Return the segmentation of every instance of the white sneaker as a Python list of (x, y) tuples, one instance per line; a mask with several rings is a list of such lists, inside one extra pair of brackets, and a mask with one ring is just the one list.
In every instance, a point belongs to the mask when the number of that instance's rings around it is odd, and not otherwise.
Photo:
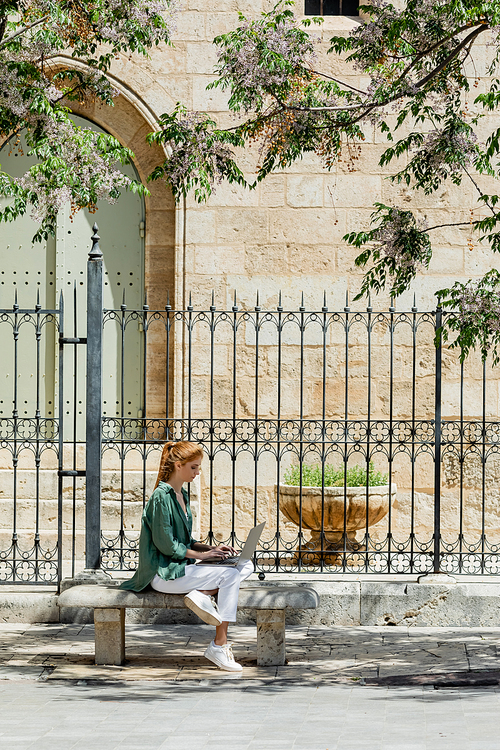
[(217, 626), (221, 624), (222, 620), (218, 613), (217, 608), (211, 597), (196, 590), (195, 590), (188, 593), (184, 598), (185, 605), (202, 619), (206, 624)]
[(236, 663), (232, 652), (231, 645), (228, 643), (222, 646), (218, 646), (212, 641), (204, 653), (204, 656), (222, 670), (233, 672), (239, 672), (243, 670), (242, 665)]

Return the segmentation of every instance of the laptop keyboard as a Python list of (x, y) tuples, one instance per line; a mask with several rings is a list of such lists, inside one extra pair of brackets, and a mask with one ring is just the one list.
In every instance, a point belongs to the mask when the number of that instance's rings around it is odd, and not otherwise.
[(223, 560), (216, 558), (210, 558), (204, 562), (208, 562), (212, 564), (225, 565), (229, 564), (236, 563), (239, 561), (240, 557), (239, 554), (238, 556), (234, 556), (226, 558)]

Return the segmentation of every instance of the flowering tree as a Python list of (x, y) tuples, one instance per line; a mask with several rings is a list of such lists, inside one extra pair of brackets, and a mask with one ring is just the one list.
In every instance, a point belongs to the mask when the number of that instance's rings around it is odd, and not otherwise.
[(57, 211), (69, 200), (74, 211), (84, 207), (95, 210), (99, 198), (114, 202), (123, 188), (144, 192), (143, 186), (125, 176), (117, 167), (118, 163), (128, 163), (133, 154), (112, 137), (76, 126), (69, 116), (68, 103), (72, 101), (98, 100), (111, 105), (116, 94), (106, 76), (114, 55), (123, 52), (146, 54), (153, 45), (168, 41), (171, 30), (175, 0), (0, 0), (0, 145), (8, 139), (11, 149), (21, 148), (20, 134), (24, 135), (27, 148), (36, 163), (25, 175), (17, 179), (0, 170), (0, 196), (7, 199), (5, 207), (0, 212), (0, 221), (13, 220), (29, 210), (40, 226), (34, 238), (38, 241), (54, 232)]
[[(152, 173), (154, 178), (167, 180), (177, 198), (194, 188), (199, 201), (207, 199), (215, 183), (223, 179), (246, 185), (233, 148), (258, 141), (260, 152), (257, 182), (276, 169), (285, 168), (308, 151), (318, 154), (328, 170), (335, 164), (346, 147), (359, 148), (374, 124), (389, 143), (381, 158), (381, 167), (406, 156), (405, 168), (395, 170), (389, 179), (432, 195), (447, 179), (458, 185), (464, 180), (471, 180), (477, 195), (477, 208), (470, 221), (471, 231), (490, 244), (493, 251), (500, 251), (499, 198), (483, 188), (484, 178), (499, 177), (500, 127), (479, 144), (474, 131), (480, 118), (500, 105), (500, 80), (497, 76), (500, 51), (500, 0), (407, 0), (402, 10), (383, 0), (360, 6), (365, 18), (347, 37), (332, 37), (329, 52), (346, 60), (370, 82), (362, 89), (316, 70), (315, 40), (306, 27), (321, 20), (295, 21), (291, 0), (280, 0), (272, 11), (251, 22), (242, 16), (236, 29), (215, 39), (218, 50), (217, 78), (211, 86), (229, 92), (229, 107), (239, 120), (232, 128), (221, 129), (203, 113), (188, 113), (180, 107), (162, 118), (161, 131), (151, 135), (149, 140), (171, 144), (171, 155)], [(343, 238), (361, 251), (355, 263), (366, 269), (359, 296), (386, 288), (394, 297), (408, 288), (419, 270), (428, 268), (432, 255), (432, 228), (407, 208), (376, 204), (370, 228)], [(464, 357), (472, 346), (479, 345), (484, 356), (492, 342), (499, 344), (500, 295), (498, 277), (490, 274), (483, 280), (438, 292), (440, 303), (464, 312), (449, 325), (464, 333), (456, 338)], [(477, 40), (487, 37), (491, 53), (485, 88), (473, 97), (474, 105), (469, 112), (470, 68)], [(472, 325), (476, 310), (479, 319)]]

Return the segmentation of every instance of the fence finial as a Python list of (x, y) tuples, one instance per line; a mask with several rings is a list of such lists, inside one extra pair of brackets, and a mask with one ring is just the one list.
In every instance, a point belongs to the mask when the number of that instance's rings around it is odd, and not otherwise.
[(40, 291), (38, 287), (37, 292), (36, 306), (35, 308), (36, 310), (40, 310), (41, 309), (40, 300)]
[(369, 294), (368, 301), (367, 311), (370, 312), (372, 312), (372, 307), (371, 294)]
[(391, 296), (391, 302), (389, 310), (389, 312), (395, 312), (396, 309), (394, 303), (394, 298), (395, 297)]
[(304, 311), (305, 310), (304, 303), (304, 293), (302, 290), (301, 294), (301, 298), (300, 311)]
[(188, 310), (191, 311), (193, 310), (192, 301), (192, 291), (190, 291), (189, 294)]
[(19, 305), (18, 304), (18, 290), (16, 285), (15, 292), (15, 297), (13, 309), (15, 310), (18, 309)]
[(328, 309), (327, 304), (327, 294), (326, 290), (324, 290), (323, 301), (323, 310), (325, 313)]
[(414, 293), (414, 297), (413, 302), (412, 312), (417, 312), (416, 297), (416, 293)]
[(147, 311), (149, 308), (147, 298), (147, 290), (145, 290), (143, 309), (145, 311)]
[(282, 311), (283, 307), (282, 306), (282, 292), (280, 289), (279, 294), (278, 307), (278, 311)]
[(211, 311), (215, 311), (215, 302), (214, 293), (214, 289), (212, 289), (211, 298)]
[(345, 306), (344, 310), (348, 312), (350, 311), (349, 302), (349, 291), (347, 290), (346, 289)]
[(99, 245), (100, 236), (98, 234), (98, 227), (97, 223), (94, 223), (93, 228), (93, 234), (91, 238), (92, 242), (92, 247), (89, 254), (88, 259), (91, 260), (95, 260), (102, 259), (103, 255)]
[(233, 309), (232, 307), (233, 312), (235, 312), (238, 310), (237, 303), (237, 293), (235, 288), (234, 293)]
[(124, 287), (123, 291), (122, 300), (121, 310), (123, 311), (126, 309), (126, 305), (125, 296), (126, 290)]
[(258, 311), (260, 310), (259, 295), (259, 290), (257, 290), (256, 297), (256, 303), (255, 310)]

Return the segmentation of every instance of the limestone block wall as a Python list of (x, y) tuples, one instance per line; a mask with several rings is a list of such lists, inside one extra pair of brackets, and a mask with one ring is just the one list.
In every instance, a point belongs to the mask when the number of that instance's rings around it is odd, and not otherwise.
[[(360, 271), (353, 266), (356, 253), (341, 240), (344, 233), (366, 227), (375, 201), (415, 208), (431, 225), (470, 220), (470, 210), (475, 207), (475, 189), (466, 178), (461, 186), (445, 185), (433, 196), (416, 195), (411, 189), (388, 181), (389, 168), (377, 165), (385, 146), (384, 138), (373, 129), (360, 149), (347, 147), (341, 159), (329, 173), (315, 156), (307, 155), (287, 170), (274, 174), (252, 192), (221, 184), (206, 205), (199, 205), (191, 198), (176, 210), (174, 263), (151, 254), (145, 281), (154, 292), (150, 306), (163, 308), (168, 288), (177, 309), (186, 309), (190, 292), (195, 309), (208, 309), (213, 289), (217, 309), (230, 309), (235, 291), (240, 307), (253, 308), (258, 290), (261, 307), (275, 307), (281, 289), (284, 309), (297, 309), (303, 291), (306, 309), (319, 309), (326, 289), (329, 309), (343, 309), (347, 290), (352, 298), (359, 289)], [(216, 54), (212, 38), (236, 26), (238, 10), (253, 18), (272, 6), (268, 1), (214, 0), (208, 4), (192, 0), (181, 10), (172, 48), (153, 50), (150, 61), (132, 56), (115, 59), (112, 74), (155, 116), (172, 108), (179, 99), (189, 108), (205, 110), (223, 125), (234, 122), (228, 116), (226, 94), (205, 88), (212, 80)], [(432, 309), (435, 305), (434, 290), (483, 273), (500, 261), (477, 242), (471, 251), (467, 243), (469, 228), (446, 227), (433, 232), (435, 252), (430, 270), (416, 280), (413, 290), (396, 302), (398, 309), (410, 309), (415, 291), (418, 309)], [(314, 30), (321, 38), (316, 68), (340, 77), (355, 86), (364, 86), (366, 81), (342, 61), (325, 54), (332, 34), (348, 34), (356, 19), (327, 16), (321, 30)], [(151, 356), (148, 384), (152, 413), (165, 411), (163, 350), (158, 343), (157, 356)], [(227, 407), (227, 384), (233, 365), (225, 344), (220, 340), (216, 364), (220, 385), (216, 400), (223, 412)], [(174, 409), (179, 416), (184, 408), (181, 383), (188, 366), (181, 339), (176, 350)], [(190, 365), (198, 392), (204, 391), (203, 374), (207, 366), (207, 342), (199, 338)], [(155, 212), (170, 204), (167, 190), (155, 185), (155, 205), (147, 230), (157, 237), (164, 235)], [(471, 84), (486, 73), (486, 61), (492, 50), (486, 44), (475, 48), (470, 66)], [(418, 376), (424, 402), (432, 401), (426, 370), (434, 355), (430, 346), (419, 363)], [(356, 391), (366, 365), (353, 347), (352, 408), (356, 411)], [(259, 158), (257, 146), (239, 155), (250, 179)], [(343, 342), (333, 336), (329, 343), (329, 368), (336, 368), (336, 347)], [(488, 115), (480, 122), (480, 138), (493, 126), (493, 116)], [(494, 388), (489, 390), (489, 413), (498, 413)], [(308, 391), (307, 410), (317, 412), (317, 396)], [(373, 302), (375, 309), (387, 309), (389, 300), (383, 295)], [(329, 403), (339, 402), (338, 387), (330, 386)], [(291, 345), (286, 355), (291, 367), (298, 355)], [(397, 396), (408, 403), (407, 391), (402, 384)], [(381, 332), (373, 347), (388, 345)], [(241, 389), (242, 409), (250, 399)], [(387, 401), (381, 383), (377, 399)], [(480, 80), (470, 99), (485, 85)], [(477, 390), (471, 382), (474, 401), (478, 398)], [(351, 308), (362, 309), (365, 304), (357, 302)], [(296, 393), (290, 392), (291, 404)]]
[[(359, 151), (347, 148), (341, 162), (328, 174), (315, 156), (307, 156), (285, 171), (274, 175), (252, 193), (222, 185), (206, 206), (199, 206), (192, 201), (187, 204), (184, 243), (184, 281), (186, 290), (193, 289), (196, 304), (207, 304), (211, 290), (215, 288), (218, 304), (229, 304), (235, 288), (243, 305), (254, 305), (256, 289), (261, 291), (261, 303), (276, 303), (279, 283), (289, 304), (297, 304), (303, 289), (308, 306), (319, 305), (323, 288), (327, 289), (332, 307), (343, 307), (346, 288), (353, 294), (359, 289), (359, 272), (353, 266), (354, 252), (343, 243), (342, 235), (367, 225), (373, 202), (378, 200), (419, 209), (431, 225), (451, 222), (455, 219), (468, 221), (475, 199), (473, 185), (467, 182), (460, 186), (447, 185), (434, 196), (415, 196), (409, 188), (387, 182), (388, 168), (380, 169), (378, 162), (385, 145), (383, 138), (373, 130)], [(188, 106), (207, 111), (223, 123), (228, 122), (225, 96), (219, 91), (205, 91), (206, 84), (213, 80), (214, 49), (210, 46), (211, 34), (229, 30), (236, 22), (236, 14), (226, 10), (223, 3), (215, 3), (185, 12), (175, 38), (177, 67), (175, 85), (163, 79), (165, 87), (181, 90)], [(444, 229), (435, 233), (436, 253), (429, 273), (415, 285), (419, 306), (433, 305), (433, 291), (454, 278), (479, 274), (490, 266), (491, 258), (479, 247), (476, 252), (468, 251), (466, 241), (468, 229)], [(366, 82), (343, 64), (326, 56), (327, 41), (332, 34), (346, 34), (356, 21), (352, 19), (328, 17), (319, 33), (323, 38), (316, 66), (353, 84), (363, 86)], [(484, 45), (474, 55), (475, 68), (471, 64), (471, 77), (484, 70), (488, 50)], [(257, 147), (242, 154), (243, 163), (251, 176), (259, 157)], [(251, 10), (239, 3), (244, 12), (257, 16), (261, 9), (261, 3), (254, 3)], [(482, 127), (486, 130), (493, 120), (487, 116)], [(409, 305), (408, 296), (401, 304)]]
[[(163, 224), (162, 213), (174, 210), (168, 191), (161, 185), (149, 185), (153, 191), (147, 228), (153, 248), (168, 247), (167, 251), (148, 253), (146, 283), (151, 292), (150, 308), (165, 306), (167, 290), (177, 309), (185, 309), (191, 292), (195, 308), (207, 309), (214, 289), (217, 308), (230, 308), (235, 290), (240, 306), (253, 307), (258, 289), (262, 307), (275, 306), (282, 289), (284, 309), (297, 308), (303, 290), (307, 309), (319, 308), (326, 289), (330, 309), (343, 309), (346, 289), (352, 297), (359, 289), (360, 272), (353, 263), (356, 252), (342, 241), (344, 233), (367, 226), (374, 200), (416, 208), (433, 225), (468, 220), (475, 203), (474, 188), (466, 179), (461, 186), (446, 185), (433, 196), (415, 195), (411, 189), (386, 180), (390, 170), (377, 164), (386, 144), (383, 137), (374, 130), (369, 132), (360, 150), (347, 147), (335, 168), (327, 172), (316, 157), (307, 155), (289, 169), (272, 175), (252, 192), (221, 184), (206, 205), (196, 204), (192, 198), (175, 210), (176, 217)], [(205, 110), (222, 124), (232, 123), (227, 110), (227, 95), (217, 90), (206, 91), (206, 85), (212, 81), (217, 49), (211, 44), (215, 35), (229, 31), (238, 23), (238, 10), (254, 18), (273, 5), (267, 0), (211, 0), (210, 4), (194, 0), (184, 4), (173, 39), (174, 47), (155, 49), (148, 60), (132, 55), (115, 59), (112, 74), (134, 107), (148, 112), (152, 120), (180, 100), (189, 108)], [(468, 228), (443, 228), (434, 232), (435, 253), (430, 269), (414, 283), (418, 308), (429, 309), (435, 307), (434, 290), (458, 279), (476, 276), (498, 263), (498, 259), (477, 243), (472, 251), (467, 245)], [(326, 17), (323, 26), (313, 32), (321, 38), (316, 67), (360, 87), (367, 82), (343, 61), (325, 54), (332, 34), (347, 34), (358, 21), (342, 17)], [(143, 176), (162, 154), (148, 152), (141, 139), (145, 129), (134, 132), (119, 127), (119, 117), (112, 131), (134, 149), (144, 164), (140, 171)], [(470, 66), (471, 85), (482, 75), (470, 98), (482, 89), (490, 49), (486, 44), (475, 47)], [(259, 159), (257, 146), (239, 155), (250, 179)], [(151, 392), (163, 376), (157, 358), (152, 357)], [(479, 123), (480, 138), (492, 127), (494, 115), (488, 115)], [(398, 301), (398, 309), (409, 309), (413, 301), (413, 291)], [(380, 297), (373, 306), (387, 310), (388, 298)], [(155, 396), (158, 409), (164, 409), (164, 395)], [(221, 360), (220, 368), (231, 366)], [(295, 8), (300, 15), (300, 1)]]
[[(346, 147), (342, 160), (328, 173), (315, 156), (307, 156), (285, 171), (272, 175), (252, 193), (223, 184), (207, 204), (200, 206), (191, 199), (177, 211), (174, 260), (152, 253), (147, 274), (147, 286), (157, 284), (151, 306), (164, 304), (168, 286), (176, 295), (177, 308), (184, 307), (190, 290), (196, 305), (207, 306), (213, 288), (218, 306), (229, 306), (235, 288), (242, 304), (254, 305), (256, 290), (260, 289), (262, 305), (276, 303), (280, 285), (288, 305), (297, 305), (303, 290), (309, 307), (319, 306), (325, 288), (332, 308), (343, 307), (346, 288), (353, 296), (359, 288), (359, 272), (353, 265), (355, 251), (346, 247), (342, 235), (367, 225), (374, 200), (417, 208), (433, 224), (447, 223), (455, 219), (468, 221), (475, 198), (473, 186), (465, 180), (462, 186), (446, 185), (434, 196), (416, 196), (409, 188), (388, 182), (389, 169), (377, 165), (385, 144), (381, 135), (372, 130), (360, 150)], [(222, 91), (206, 91), (206, 85), (212, 81), (217, 49), (211, 44), (215, 35), (228, 31), (238, 23), (237, 10), (255, 18), (272, 3), (260, 0), (250, 3), (245, 0), (212, 0), (209, 4), (191, 0), (180, 13), (172, 47), (154, 50), (149, 61), (134, 55), (115, 59), (112, 74), (123, 89), (123, 96), (149, 112), (152, 120), (163, 112), (170, 111), (179, 99), (189, 108), (205, 110), (223, 124), (233, 122), (227, 113), (227, 96)], [(471, 252), (467, 246), (468, 227), (458, 229), (444, 228), (434, 233), (436, 252), (429, 272), (414, 284), (420, 308), (434, 305), (433, 291), (456, 278), (478, 275), (497, 261), (480, 245)], [(321, 30), (314, 30), (321, 38), (316, 68), (341, 77), (355, 86), (367, 83), (344, 63), (325, 54), (332, 34), (346, 34), (358, 21), (348, 18), (327, 16)], [(156, 214), (172, 204), (167, 191), (159, 185), (152, 198), (148, 226), (154, 248), (163, 246), (166, 234)], [(486, 45), (476, 47), (470, 66), (471, 83), (485, 74), (487, 57), (492, 53)], [(111, 130), (143, 157), (148, 148), (137, 141), (139, 134), (117, 126)], [(240, 155), (250, 178), (259, 159), (257, 146)], [(480, 138), (493, 123), (490, 115), (480, 123)], [(410, 295), (401, 301), (402, 307), (411, 305)], [(480, 81), (471, 98), (482, 88)]]
[[(284, 310), (297, 310), (303, 291), (306, 310), (320, 310), (325, 290), (329, 310), (341, 310), (360, 288), (360, 271), (353, 266), (356, 253), (341, 240), (344, 234), (367, 226), (374, 201), (414, 208), (432, 225), (468, 220), (475, 205), (474, 187), (465, 180), (462, 186), (446, 185), (428, 198), (387, 180), (390, 170), (377, 164), (385, 146), (383, 137), (372, 129), (360, 149), (346, 147), (341, 159), (329, 173), (316, 157), (310, 155), (270, 177), (252, 192), (221, 184), (206, 205), (197, 205), (192, 198), (176, 208), (164, 184), (149, 184), (151, 195), (146, 204), (146, 284), (150, 309), (164, 309), (168, 297), (174, 309), (186, 309), (191, 291), (194, 309), (208, 310), (213, 289), (216, 309), (230, 309), (236, 292), (239, 309), (254, 309), (258, 290), (261, 309), (276, 309), (281, 289)], [(171, 110), (180, 99), (187, 107), (206, 111), (222, 124), (230, 124), (226, 94), (206, 90), (217, 58), (211, 39), (237, 25), (239, 10), (253, 18), (273, 5), (269, 0), (185, 0), (171, 47), (153, 50), (149, 61), (134, 55), (117, 57), (111, 73), (121, 93), (113, 110), (88, 105), (75, 110), (95, 120), (136, 152), (136, 167), (144, 180), (164, 154), (145, 145), (145, 137), (160, 114)], [(304, 341), (303, 417), (313, 419), (324, 414), (331, 419), (344, 417), (346, 365), (349, 361), (348, 419), (364, 419), (369, 391), (373, 418), (387, 419), (391, 404), (389, 381), (391, 343), (386, 321), (373, 327), (371, 346), (371, 378), (369, 390), (366, 326), (353, 322), (347, 347), (342, 327), (332, 324), (327, 338), (325, 403), (323, 399), (323, 342), (312, 325)], [(205, 460), (200, 489), (200, 534), (207, 532), (211, 505), (214, 532), (226, 537), (232, 521), (234, 499), (236, 531), (241, 538), (253, 523), (255, 500), (258, 520), (268, 520), (269, 529), (276, 524), (277, 459), (265, 451), (259, 460), (257, 475), (250, 455), (237, 457), (234, 485), (231, 463), (222, 453), (210, 468)], [(193, 334), (190, 359), (187, 341), (179, 326), (167, 358), (164, 326), (158, 320), (149, 331), (146, 386), (148, 415), (162, 417), (168, 412), (180, 418), (187, 415), (186, 395), (191, 384), (193, 417), (206, 418), (210, 412), (210, 338), (201, 324)], [(222, 418), (233, 414), (232, 383), (237, 378), (236, 414), (243, 419), (254, 414), (256, 361), (259, 365), (259, 417), (275, 418), (277, 414), (277, 343), (273, 326), (263, 327), (258, 359), (251, 327), (241, 328), (237, 359), (233, 360), (231, 330), (221, 324), (214, 339), (214, 416)], [(499, 530), (498, 460), (494, 454), (488, 456), (483, 477), (482, 458), (472, 451), (463, 466), (462, 477), (453, 452), (443, 458), (443, 525), (454, 536), (463, 523), (476, 538), (484, 526), (494, 536)], [(469, 228), (446, 228), (433, 232), (435, 253), (429, 270), (415, 281), (414, 289), (397, 301), (397, 310), (411, 310), (414, 292), (419, 310), (434, 309), (434, 290), (484, 273), (500, 261), (476, 241), (469, 250)], [(434, 399), (434, 350), (429, 325), (421, 329), (415, 358), (411, 328), (402, 324), (394, 334), (392, 409), (396, 417), (408, 419), (412, 414), (412, 377), (416, 376), (416, 418), (433, 419)], [(131, 451), (122, 466), (117, 454), (109, 450), (104, 456), (104, 528), (119, 529), (122, 495), (124, 500), (123, 526), (132, 533), (137, 530), (143, 501), (155, 482), (158, 454), (150, 454), (145, 473), (141, 459)], [(483, 394), (482, 365), (475, 355), (464, 368), (462, 391), (461, 370), (455, 353), (446, 349), (443, 356), (443, 417), (456, 419), (463, 407), (465, 417), (483, 418), (498, 420), (500, 395), (498, 369), (488, 371), (488, 386)], [(424, 452), (416, 459), (413, 477), (413, 518), (411, 497), (412, 473), (409, 455), (401, 452), (393, 463), (393, 480), (399, 489), (392, 516), (393, 532), (405, 539), (412, 524), (422, 539), (432, 534), (433, 463)], [(18, 469), (21, 524), (33, 529), (38, 495), (47, 529), (52, 532), (57, 485), (55, 453), (45, 452), (38, 476), (32, 455), (21, 459)], [(296, 418), (300, 399), (300, 343), (290, 327), (283, 339), (281, 366), (281, 416)], [(330, 16), (316, 33), (322, 38), (316, 67), (360, 87), (367, 82), (343, 62), (325, 55), (332, 34), (348, 34), (356, 20)], [(4, 503), (2, 534), (10, 534), (13, 504), (13, 465), (8, 453), (0, 453), (0, 503)], [(470, 66), (471, 84), (486, 73), (486, 60), (491, 51), (486, 45), (476, 48)], [(250, 179), (259, 159), (257, 146), (239, 155)], [(83, 493), (82, 480), (76, 480), (77, 523), (81, 529)], [(68, 512), (72, 514), (73, 481), (63, 480)], [(494, 127), (490, 114), (479, 123), (480, 138)], [(387, 311), (390, 301), (383, 295), (373, 302), (373, 309)], [(388, 472), (387, 456), (374, 455), (375, 468)], [(373, 532), (382, 539), (388, 529), (383, 520)], [(295, 460), (291, 453), (282, 458), (281, 472)], [(166, 396), (166, 368), (170, 368), (170, 394)], [(482, 517), (483, 487), (489, 512)], [(351, 310), (364, 310), (365, 302), (351, 303)], [(472, 97), (485, 85), (480, 79)], [(286, 533), (295, 533), (281, 518)], [(315, 462), (314, 451), (305, 459)], [(364, 462), (354, 454), (353, 463)]]

